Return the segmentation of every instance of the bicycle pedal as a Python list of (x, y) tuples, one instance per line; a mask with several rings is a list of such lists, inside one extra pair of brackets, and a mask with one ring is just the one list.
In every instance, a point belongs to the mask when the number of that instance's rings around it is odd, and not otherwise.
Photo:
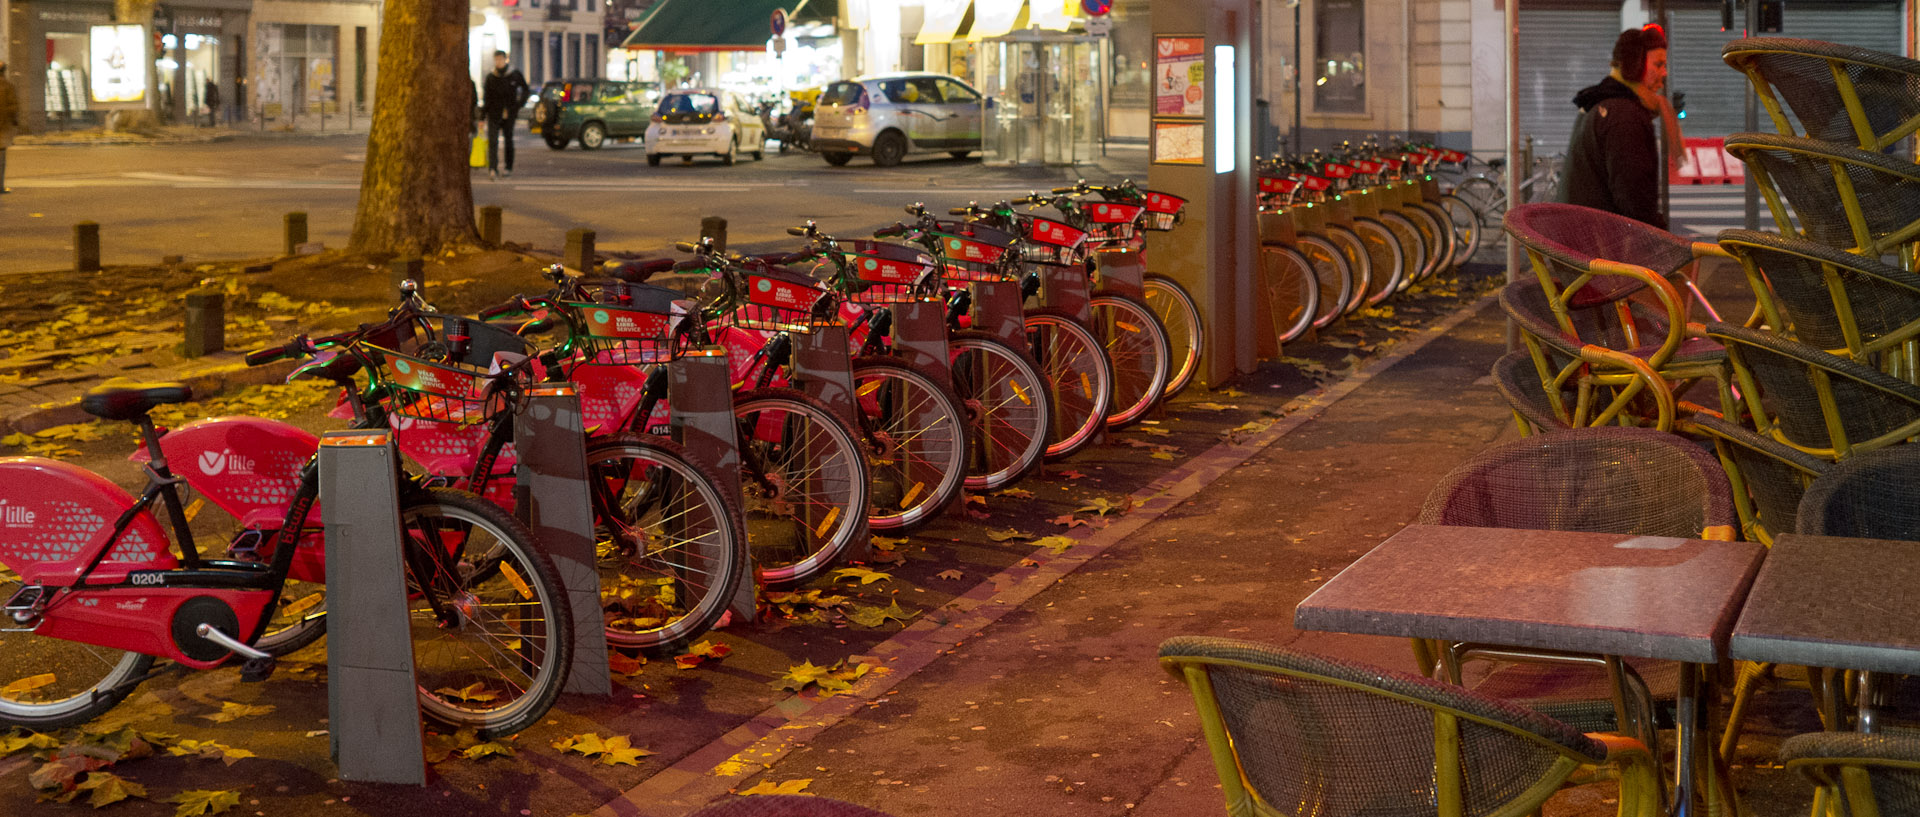
[(242, 682), (262, 682), (267, 680), (276, 668), (277, 662), (272, 656), (264, 658), (249, 658), (241, 664), (240, 675)]

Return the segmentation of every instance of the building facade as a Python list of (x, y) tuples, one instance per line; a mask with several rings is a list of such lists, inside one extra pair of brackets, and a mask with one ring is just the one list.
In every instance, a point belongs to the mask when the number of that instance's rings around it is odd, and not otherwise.
[(511, 67), (521, 71), (534, 88), (553, 80), (602, 77), (610, 47), (618, 44), (605, 42), (605, 11), (600, 0), (478, 0), (473, 3), (474, 28), (470, 34), (472, 73), (476, 82), (491, 69), (494, 51), (508, 51)]

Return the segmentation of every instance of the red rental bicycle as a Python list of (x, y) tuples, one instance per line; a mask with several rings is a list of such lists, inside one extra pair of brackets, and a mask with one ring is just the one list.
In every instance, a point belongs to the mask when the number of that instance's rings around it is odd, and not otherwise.
[[(211, 669), (239, 656), (246, 680), (264, 680), (275, 664), (267, 646), (288, 647), (288, 622), (305, 620), (284, 606), (289, 580), (324, 581), (323, 531), (318, 528), (316, 439), (303, 429), (259, 418), (216, 418), (166, 432), (148, 417), (153, 407), (190, 401), (190, 389), (180, 384), (112, 381), (86, 393), (81, 408), (97, 417), (134, 424), (143, 442), (147, 483), (137, 500), (107, 479), (69, 463), (33, 457), (0, 458), (0, 590), (7, 619), (0, 626), (0, 723), (42, 730), (84, 722), (112, 708), (142, 682), (160, 673), (156, 658), (186, 669)], [(552, 567), (521, 523), (478, 496), (442, 489), (397, 474), (416, 669), (423, 712), (437, 721), (495, 736), (513, 733), (543, 717), (563, 686), (571, 655), (571, 618)], [(358, 394), (353, 377), (368, 364), (347, 345), (356, 335), (293, 343), (248, 356), (256, 364), (293, 356), (312, 357), (289, 378), (318, 377)], [(201, 554), (183, 509), (178, 489), (184, 481), (244, 523), (220, 559)], [(152, 509), (165, 509), (180, 556), (174, 557)], [(262, 638), (272, 629), (283, 638), (276, 646)], [(187, 462), (185, 475), (174, 474), (173, 462)]]

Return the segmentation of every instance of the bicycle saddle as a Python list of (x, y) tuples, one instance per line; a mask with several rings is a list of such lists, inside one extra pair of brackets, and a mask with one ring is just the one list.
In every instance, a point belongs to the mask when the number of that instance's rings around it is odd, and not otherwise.
[(142, 383), (122, 378), (116, 378), (86, 391), (80, 402), (82, 410), (89, 414), (108, 420), (132, 420), (143, 416), (152, 409), (160, 405), (189, 402), (193, 399), (191, 388), (183, 383), (173, 382)]
[(672, 257), (642, 261), (628, 261), (610, 269), (609, 274), (616, 279), (637, 283), (643, 282), (655, 274), (672, 270), (676, 262)]
[(1491, 158), (1486, 163), (1491, 170), (1499, 170), (1505, 165), (1505, 158)]

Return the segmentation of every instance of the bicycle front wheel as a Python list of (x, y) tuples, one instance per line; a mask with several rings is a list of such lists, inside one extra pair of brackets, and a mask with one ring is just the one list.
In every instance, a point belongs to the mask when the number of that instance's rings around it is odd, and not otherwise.
[(1047, 382), (1023, 354), (983, 332), (961, 331), (950, 337), (951, 375), (955, 392), (968, 414), (969, 473), (964, 484), (973, 490), (992, 490), (1014, 483), (1038, 465), (1046, 451), (1047, 431), (1052, 421)]
[(1329, 325), (1344, 314), (1344, 308), (1353, 291), (1353, 271), (1348, 257), (1329, 240), (1319, 235), (1299, 235), (1293, 248), (1309, 261), (1313, 271), (1318, 294), (1314, 302), (1314, 317), (1310, 325), (1317, 329)]
[(1099, 339), (1073, 316), (1056, 309), (1037, 309), (1026, 312), (1025, 323), (1031, 359), (1038, 362), (1051, 411), (1045, 454), (1050, 460), (1066, 457), (1092, 444), (1112, 404), (1112, 366)]
[[(0, 630), (0, 724), (44, 731), (86, 722), (114, 707), (133, 690), (136, 681), (148, 672), (155, 658), (140, 653), (97, 646), (42, 635), (24, 630)], [(23, 587), (20, 575), (0, 566), (0, 596), (11, 599)]]
[(720, 477), (693, 461), (673, 441), (648, 435), (621, 434), (592, 440), (587, 451), (589, 489), (594, 508), (596, 558), (607, 639), (612, 646), (636, 648), (653, 655), (668, 655), (710, 630), (721, 617), (747, 571), (744, 525), (739, 510), (720, 489)]
[(1367, 290), (1363, 293), (1357, 293), (1350, 311), (1357, 311), (1357, 307), (1376, 305), (1394, 292), (1407, 277), (1410, 258), (1403, 235), (1386, 221), (1391, 214), (1382, 212), (1380, 220), (1363, 217), (1355, 219), (1354, 230), (1366, 248), (1373, 271)]
[(560, 692), (570, 666), (573, 645), (572, 624), (567, 600), (549, 559), (534, 548), (532, 534), (510, 514), (485, 499), (460, 491), (433, 488), (404, 502), (401, 516), (415, 671), (422, 711), (425, 716), (454, 728), (473, 728), (481, 737), (511, 736), (544, 717)]
[(1420, 232), (1424, 242), (1431, 248), (1425, 269), (1421, 277), (1422, 281), (1440, 272), (1453, 269), (1457, 262), (1454, 257), (1457, 247), (1446, 213), (1437, 205), (1427, 201), (1421, 201), (1403, 208), (1403, 213)]
[(1171, 351), (1166, 332), (1153, 312), (1138, 299), (1113, 293), (1095, 293), (1090, 301), (1090, 312), (1096, 334), (1102, 341), (1112, 368), (1114, 381), (1112, 405), (1105, 422), (1109, 429), (1123, 428), (1141, 419), (1162, 396), (1171, 372)]
[(1441, 196), (1439, 206), (1447, 216), (1447, 223), (1451, 225), (1455, 243), (1454, 261), (1456, 266), (1472, 261), (1482, 242), (1482, 229), (1480, 216), (1470, 203), (1454, 195)]
[(1164, 394), (1170, 399), (1183, 391), (1196, 373), (1204, 341), (1204, 323), (1196, 303), (1188, 292), (1172, 278), (1154, 273), (1146, 273), (1143, 282), (1143, 300), (1159, 319), (1166, 332), (1172, 356), (1172, 369)]
[(1312, 262), (1298, 251), (1290, 247), (1264, 244), (1261, 248), (1262, 287), (1278, 342), (1285, 343), (1298, 337), (1311, 326), (1315, 317), (1319, 294), (1318, 282)]
[(826, 405), (794, 389), (762, 388), (738, 393), (733, 400), (743, 464), (741, 476), (748, 544), (760, 582), (776, 590), (801, 585), (843, 562), (854, 544), (867, 510), (868, 478), (865, 458), (855, 431)]
[(1485, 177), (1474, 177), (1463, 181), (1451, 194), (1467, 204), (1477, 217), (1479, 225), (1483, 231), (1481, 243), (1491, 246), (1498, 246), (1505, 239), (1502, 224), (1506, 205), (1505, 190), (1494, 181)]
[(895, 532), (909, 531), (936, 519), (960, 496), (967, 469), (966, 415), (956, 395), (919, 369), (891, 357), (857, 357), (853, 362), (854, 399), (861, 416), (861, 439), (865, 446), (869, 478), (868, 524), (873, 530)]

